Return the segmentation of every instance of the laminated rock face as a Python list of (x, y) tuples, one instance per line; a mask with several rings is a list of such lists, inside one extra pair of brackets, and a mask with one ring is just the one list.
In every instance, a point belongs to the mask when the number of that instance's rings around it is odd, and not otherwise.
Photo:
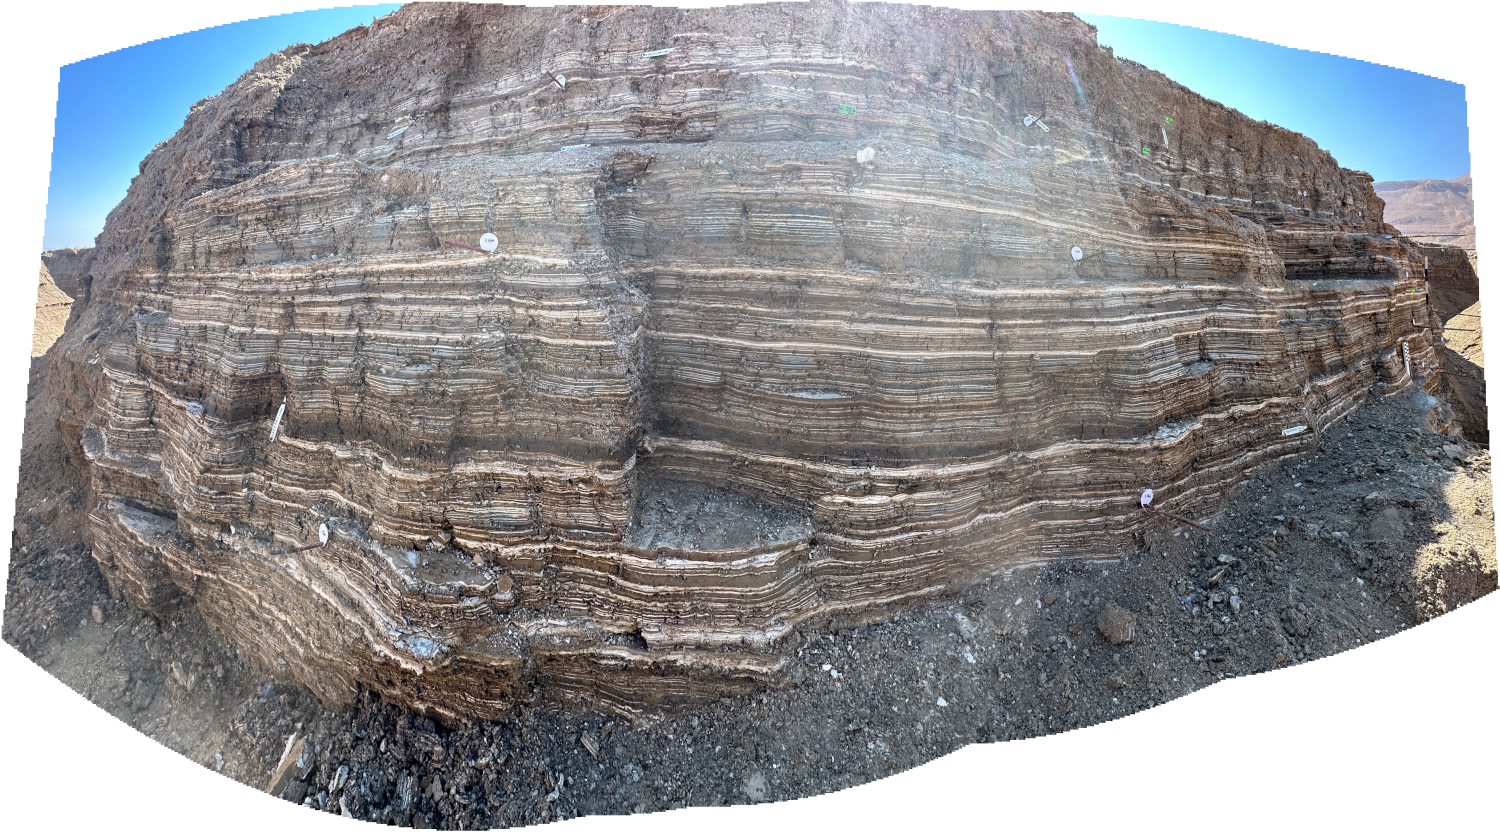
[[(61, 427), (90, 486), (92, 551), (115, 589), (156, 610), (189, 599), (244, 655), (338, 703), (360, 684), (442, 717), (491, 717), (542, 694), (620, 711), (733, 694), (787, 678), (779, 641), (794, 627), (873, 618), (999, 571), (1060, 558), (1114, 559), (1134, 548), (1132, 532), (1161, 518), (1138, 509), (1144, 486), (1176, 513), (1205, 519), (1246, 471), (1304, 449), (1369, 394), (1435, 383), (1437, 325), (1422, 296), (1419, 257), (1384, 224), (1367, 175), (1342, 169), (1308, 138), (1240, 116), (1096, 45), (1092, 29), (1072, 16), (822, 3), (698, 10), (417, 5), (322, 44), (279, 52), (194, 110), (178, 133), (154, 151), (102, 234), (52, 374)], [(493, 255), (446, 244), (476, 246), (487, 231), (499, 239)]]
[(1422, 258), (1424, 270), (1429, 286), (1429, 301), (1440, 320), (1446, 322), (1479, 301), (1479, 281), (1476, 267), (1468, 252), (1455, 246), (1417, 243), (1417, 255)]

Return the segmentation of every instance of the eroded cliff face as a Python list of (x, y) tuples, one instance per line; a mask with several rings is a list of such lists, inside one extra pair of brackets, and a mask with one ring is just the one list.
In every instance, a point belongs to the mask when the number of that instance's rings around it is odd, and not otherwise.
[(1429, 289), (1429, 299), (1440, 321), (1446, 322), (1479, 301), (1479, 282), (1475, 259), (1470, 257), (1470, 253), (1456, 246), (1436, 244), (1416, 243), (1416, 254), (1421, 258)]
[[(693, 701), (779, 682), (789, 669), (780, 640), (795, 627), (879, 616), (998, 571), (1057, 558), (1115, 558), (1134, 549), (1133, 531), (1161, 519), (1138, 508), (1142, 488), (1188, 518), (1206, 519), (1247, 470), (1313, 446), (1317, 433), (1369, 396), (1435, 382), (1437, 323), (1425, 302), (1416, 252), (1384, 224), (1368, 175), (1343, 169), (1307, 138), (1232, 112), (1096, 45), (1092, 29), (1071, 16), (819, 2), (700, 10), (416, 5), (320, 45), (277, 53), (192, 112), (180, 132), (154, 151), (98, 241), (85, 296), (55, 355), (60, 424), (90, 485), (92, 551), (115, 589), (154, 609), (189, 599), (245, 655), (337, 703), (363, 684), (438, 716), (494, 716), (541, 693), (612, 710)], [(500, 241), (491, 255), (444, 244), (475, 246), (487, 231)]]
[(94, 248), (63, 248), (43, 252), (41, 258), (43, 268), (47, 270), (58, 289), (70, 297), (79, 298), (85, 290), (85, 282), (93, 261)]

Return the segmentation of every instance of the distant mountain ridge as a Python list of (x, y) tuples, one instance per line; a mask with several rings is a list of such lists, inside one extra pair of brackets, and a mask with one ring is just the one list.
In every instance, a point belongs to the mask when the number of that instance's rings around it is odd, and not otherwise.
[(1373, 183), (1373, 188), (1386, 204), (1384, 221), (1423, 241), (1457, 246), (1471, 251), (1475, 249), (1474, 214), (1470, 174), (1451, 180), (1417, 180)]

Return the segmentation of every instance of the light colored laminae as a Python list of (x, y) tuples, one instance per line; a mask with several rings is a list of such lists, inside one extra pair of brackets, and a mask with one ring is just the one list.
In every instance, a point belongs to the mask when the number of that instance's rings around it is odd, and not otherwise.
[[(703, 700), (788, 680), (787, 635), (799, 627), (875, 618), (1003, 570), (1065, 558), (1114, 559), (1134, 550), (1134, 531), (1164, 520), (1139, 508), (1145, 486), (1172, 512), (1207, 523), (1246, 472), (1313, 447), (1320, 432), (1369, 396), (1436, 384), (1440, 339), (1411, 244), (1388, 235), (1368, 175), (1343, 169), (1307, 138), (1237, 114), (1096, 46), (1091, 28), (1067, 15), (814, 3), (694, 10), (415, 5), (323, 44), (280, 52), (194, 111), (178, 134), (154, 151), (98, 241), (87, 298), (55, 353), (61, 428), (90, 484), (92, 548), (114, 589), (153, 609), (190, 599), (245, 656), (333, 701), (347, 701), (361, 684), (438, 716), (490, 718), (540, 694), (619, 711)], [(1045, 110), (1046, 132), (1022, 123)], [(495, 254), (472, 249), (494, 233)]]

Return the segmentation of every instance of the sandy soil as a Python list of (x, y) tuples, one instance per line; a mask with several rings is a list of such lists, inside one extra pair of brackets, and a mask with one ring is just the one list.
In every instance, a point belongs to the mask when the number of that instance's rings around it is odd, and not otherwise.
[[(1432, 432), (1426, 395), (1413, 392), (1372, 401), (1324, 433), (1314, 453), (1261, 472), (1237, 488), (1204, 532), (1159, 517), (1131, 557), (1114, 564), (1067, 563), (1014, 572), (879, 625), (799, 636), (797, 681), (785, 689), (632, 721), (543, 707), (494, 723), (441, 726), (368, 695), (352, 710), (328, 711), (304, 691), (269, 683), (221, 647), (189, 604), (162, 622), (112, 599), (79, 533), (82, 484), (64, 462), (48, 401), (29, 399), (3, 638), (101, 708), (196, 762), (256, 788), (267, 788), (295, 734), (305, 751), (288, 763), (282, 797), (319, 811), (424, 828), (479, 828), (528, 824), (569, 817), (787, 799), (845, 788), (903, 771), (972, 743), (1032, 737), (1105, 721), (1169, 701), (1221, 680), (1314, 660), (1399, 632), (1493, 590), (1497, 582), (1489, 451)], [(34, 360), (30, 389), (38, 390), (48, 359)]]

